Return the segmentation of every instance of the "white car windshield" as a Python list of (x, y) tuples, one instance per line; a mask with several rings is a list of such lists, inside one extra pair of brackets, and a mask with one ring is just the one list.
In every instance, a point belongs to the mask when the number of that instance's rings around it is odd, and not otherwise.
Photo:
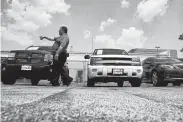
[(128, 55), (128, 54), (125, 50), (117, 49), (96, 49), (93, 54), (96, 55)]

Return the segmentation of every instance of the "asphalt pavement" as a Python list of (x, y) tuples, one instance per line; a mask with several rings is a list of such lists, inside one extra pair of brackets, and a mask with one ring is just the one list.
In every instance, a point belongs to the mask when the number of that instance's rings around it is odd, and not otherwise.
[(143, 122), (158, 121), (156, 122), (162, 121), (175, 122), (173, 121), (183, 122), (183, 85), (180, 87), (173, 87), (171, 84), (167, 87), (154, 87), (149, 84), (142, 84), (142, 87), (132, 88), (127, 82), (124, 87), (117, 87), (117, 84), (112, 83), (104, 84), (98, 84), (94, 87), (87, 88), (84, 84), (77, 84), (73, 83), (70, 87), (63, 86), (57, 87), (52, 87), (49, 82), (43, 81), (37, 86), (31, 86), (30, 83), (25, 82), (21, 81), (16, 83), (15, 85), (1, 85), (1, 121), (6, 122), (29, 122), (33, 121), (40, 122), (75, 121), (78, 122), (95, 121), (100, 122), (105, 121), (121, 121), (128, 122), (145, 121)]

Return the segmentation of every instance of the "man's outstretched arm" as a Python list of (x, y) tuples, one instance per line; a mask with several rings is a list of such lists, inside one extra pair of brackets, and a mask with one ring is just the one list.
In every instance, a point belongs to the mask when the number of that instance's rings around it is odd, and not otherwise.
[(41, 41), (42, 39), (46, 39), (50, 41), (56, 41), (56, 38), (58, 37), (51, 38), (44, 36), (45, 37), (41, 36), (40, 37)]

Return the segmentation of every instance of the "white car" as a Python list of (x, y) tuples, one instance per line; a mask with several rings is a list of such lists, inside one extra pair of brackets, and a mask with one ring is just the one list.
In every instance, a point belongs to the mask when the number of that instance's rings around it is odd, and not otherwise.
[(141, 84), (142, 76), (143, 72), (143, 68), (141, 64), (140, 59), (139, 57), (129, 56), (127, 52), (125, 50), (119, 49), (95, 49), (95, 50), (91, 56), (89, 55), (85, 55), (85, 59), (89, 59), (87, 71), (87, 78), (88, 78), (87, 82), (87, 86), (90, 87), (94, 86), (96, 82), (101, 82), (105, 83), (110, 82), (117, 82), (117, 83), (119, 87), (123, 87), (123, 85), (124, 81), (128, 81), (131, 83), (132, 87), (139, 87)]

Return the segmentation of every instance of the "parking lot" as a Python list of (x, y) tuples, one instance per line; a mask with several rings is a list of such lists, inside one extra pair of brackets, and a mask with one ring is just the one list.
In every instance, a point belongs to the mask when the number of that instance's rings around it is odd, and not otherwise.
[(73, 83), (70, 87), (63, 86), (57, 87), (53, 87), (46, 81), (41, 81), (38, 86), (31, 86), (30, 82), (22, 80), (13, 85), (1, 85), (1, 120), (11, 122), (23, 120), (21, 121), (78, 121), (138, 121), (183, 121), (183, 85), (179, 87), (175, 87), (171, 84), (167, 87), (153, 87), (152, 85), (143, 83), (140, 87), (135, 88), (131, 87), (129, 83), (125, 83), (123, 87), (117, 87), (117, 84), (113, 83), (104, 84), (102, 83), (90, 88), (86, 87), (84, 83), (80, 84)]

